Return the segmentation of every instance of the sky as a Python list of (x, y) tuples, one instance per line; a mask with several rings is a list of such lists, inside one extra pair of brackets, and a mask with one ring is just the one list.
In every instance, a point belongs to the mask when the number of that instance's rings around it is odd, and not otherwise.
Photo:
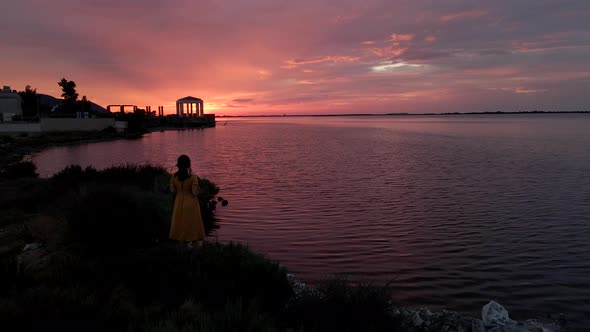
[(57, 82), (63, 77), (76, 82), (78, 93), (103, 106), (111, 104), (134, 104), (140, 106), (164, 106), (167, 113), (175, 112), (175, 100), (189, 95), (205, 99), (205, 112), (224, 115), (470, 112), (536, 110), (590, 110), (590, 0), (496, 0), (492, 1), (444, 0), (329, 0), (38, 0), (8, 0), (0, 3), (0, 83), (21, 91), (29, 84), (40, 93), (61, 96)]

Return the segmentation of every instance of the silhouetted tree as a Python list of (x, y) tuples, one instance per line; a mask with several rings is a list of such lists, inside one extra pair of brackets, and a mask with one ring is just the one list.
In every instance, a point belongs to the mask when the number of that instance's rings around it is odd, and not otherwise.
[(37, 116), (38, 112), (38, 102), (37, 98), (38, 98), (37, 94), (36, 89), (32, 89), (30, 85), (27, 85), (24, 91), (19, 91), (18, 94), (20, 95), (23, 102), (23, 117), (32, 117)]
[(80, 111), (85, 112), (90, 112), (91, 110), (91, 102), (88, 100), (86, 96), (83, 96), (81, 100), (78, 103)]
[(64, 98), (63, 106), (65, 111), (75, 111), (77, 99), (78, 99), (78, 94), (76, 91), (76, 83), (73, 81), (69, 81), (64, 78), (62, 78), (58, 84), (62, 89), (63, 92), (61, 96)]

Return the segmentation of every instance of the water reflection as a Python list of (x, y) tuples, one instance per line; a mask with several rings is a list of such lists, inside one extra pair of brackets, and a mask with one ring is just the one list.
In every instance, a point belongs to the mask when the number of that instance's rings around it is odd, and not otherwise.
[(356, 279), (370, 279), (386, 283), (397, 275), (396, 284), (398, 302), (472, 312), (491, 299), (499, 301), (518, 317), (563, 312), (580, 319), (588, 315), (587, 300), (590, 296), (589, 272), (590, 230), (590, 148), (589, 117), (581, 115), (515, 116), (441, 118), (413, 117), (228, 119), (228, 125), (204, 130), (157, 132), (135, 141), (117, 141), (47, 150), (34, 157), (41, 174), (47, 175), (71, 162), (100, 168), (127, 162), (156, 162), (172, 170), (177, 156), (185, 152), (192, 158), (196, 174), (209, 178), (222, 187), (221, 195), (230, 200), (230, 205), (217, 211), (223, 226), (212, 233), (220, 241), (244, 241), (254, 249), (280, 261), (304, 280), (312, 283), (327, 275), (344, 273)]

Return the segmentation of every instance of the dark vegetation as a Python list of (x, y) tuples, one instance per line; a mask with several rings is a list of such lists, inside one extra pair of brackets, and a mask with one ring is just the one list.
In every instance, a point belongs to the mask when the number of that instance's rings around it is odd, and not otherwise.
[[(167, 240), (173, 196), (168, 193), (169, 174), (161, 167), (146, 165), (129, 165), (114, 167), (100, 171), (90, 167), (70, 166), (48, 179), (37, 179), (34, 165), (26, 162), (13, 166), (21, 170), (0, 182), (0, 209), (5, 210), (0, 225), (0, 315), (3, 329), (25, 331), (358, 331), (396, 331), (396, 325), (391, 313), (390, 289), (368, 285), (351, 286), (346, 280), (338, 279), (323, 283), (316, 288), (296, 292), (284, 267), (238, 244), (205, 243), (203, 247), (192, 250)], [(207, 179), (200, 179), (202, 208), (212, 215), (219, 188)], [(204, 217), (209, 231), (216, 223), (212, 218)]]

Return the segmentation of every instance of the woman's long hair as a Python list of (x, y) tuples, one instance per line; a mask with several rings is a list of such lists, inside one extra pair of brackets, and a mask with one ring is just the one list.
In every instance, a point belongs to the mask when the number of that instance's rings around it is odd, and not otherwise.
[(178, 171), (174, 174), (181, 182), (190, 177), (190, 173), (189, 172), (191, 164), (190, 158), (186, 155), (182, 155), (178, 157), (177, 163)]

